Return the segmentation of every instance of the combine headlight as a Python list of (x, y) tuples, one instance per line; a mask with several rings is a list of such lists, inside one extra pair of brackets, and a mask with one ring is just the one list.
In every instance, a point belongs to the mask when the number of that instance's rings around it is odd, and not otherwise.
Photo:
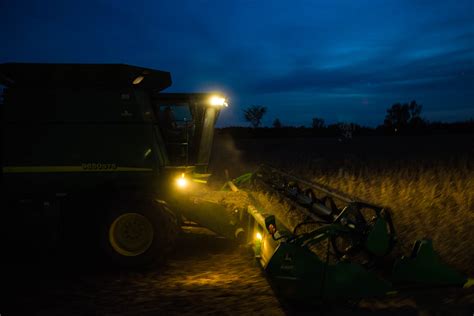
[(261, 241), (263, 238), (262, 234), (259, 232), (257, 232), (255, 236), (255, 237), (257, 241)]
[(188, 184), (188, 180), (184, 177), (184, 173), (182, 173), (180, 177), (176, 179), (176, 184), (179, 188), (183, 188), (187, 187), (189, 183)]
[(228, 106), (228, 104), (225, 98), (217, 96), (212, 96), (209, 101), (210, 105), (215, 106)]

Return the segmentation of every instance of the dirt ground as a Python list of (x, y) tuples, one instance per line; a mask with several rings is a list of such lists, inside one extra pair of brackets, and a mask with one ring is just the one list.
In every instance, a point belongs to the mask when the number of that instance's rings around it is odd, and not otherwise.
[(115, 270), (85, 262), (58, 266), (44, 263), (39, 265), (27, 263), (2, 266), (2, 283), (3, 293), (0, 308), (1, 315), (262, 315), (426, 315), (432, 313), (436, 315), (471, 315), (474, 310), (474, 291), (467, 292), (462, 296), (448, 292), (432, 292), (417, 300), (410, 297), (398, 297), (382, 300), (364, 300), (352, 305), (303, 306), (279, 301), (250, 252), (246, 249), (238, 246), (228, 240), (218, 237), (206, 230), (198, 228), (189, 228), (181, 235), (176, 250), (165, 265), (160, 267), (152, 267), (144, 271), (133, 271)]
[(175, 251), (163, 266), (152, 267), (144, 271), (109, 270), (104, 267), (93, 267), (86, 263), (83, 267), (72, 263), (70, 271), (65, 267), (32, 266), (27, 264), (10, 266), (10, 273), (3, 268), (3, 286), (7, 297), (1, 304), (0, 313), (4, 315), (138, 315), (239, 315), (247, 314), (264, 315), (284, 315), (279, 303), (255, 262), (245, 250), (241, 249), (228, 240), (218, 237), (206, 230), (196, 228), (187, 230), (180, 238)]

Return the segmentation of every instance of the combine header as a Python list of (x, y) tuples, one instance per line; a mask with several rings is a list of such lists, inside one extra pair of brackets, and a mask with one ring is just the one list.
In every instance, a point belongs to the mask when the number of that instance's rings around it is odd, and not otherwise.
[[(397, 240), (389, 209), (353, 199), (326, 187), (296, 177), (288, 173), (269, 166), (262, 166), (253, 174), (247, 174), (227, 184), (234, 191), (238, 191), (237, 184), (248, 190), (249, 202), (246, 212), (243, 216), (249, 239), (253, 242), (255, 255), (275, 289), (282, 296), (291, 300), (311, 297), (320, 300), (341, 300), (392, 295), (401, 291), (437, 287), (468, 287), (472, 285), (472, 280), (441, 262), (433, 248), (431, 240), (425, 239), (416, 241), (410, 255), (395, 259), (392, 252)], [(277, 214), (271, 209), (264, 209), (252, 192), (260, 191), (277, 197), (281, 202), (303, 214), (305, 219), (300, 223), (290, 228), (284, 214)]]

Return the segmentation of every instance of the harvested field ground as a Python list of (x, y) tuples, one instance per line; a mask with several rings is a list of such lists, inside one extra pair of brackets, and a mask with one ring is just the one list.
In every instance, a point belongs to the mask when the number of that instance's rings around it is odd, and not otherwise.
[(191, 228), (181, 235), (176, 252), (171, 257), (165, 266), (136, 272), (105, 269), (104, 267), (78, 264), (56, 266), (48, 265), (46, 261), (40, 265), (31, 263), (5, 265), (1, 271), (9, 271), (2, 276), (3, 295), (0, 307), (2, 315), (266, 315), (425, 315), (429, 312), (435, 312), (439, 315), (472, 315), (474, 295), (474, 291), (466, 292), (461, 295), (456, 292), (430, 292), (415, 299), (411, 297), (397, 297), (381, 300), (364, 300), (352, 306), (334, 304), (329, 306), (296, 305), (278, 301), (263, 274), (250, 253), (227, 240), (218, 237), (206, 230), (198, 228)]
[(43, 263), (42, 265), (28, 264), (4, 266), (2, 271), (9, 271), (2, 278), (2, 288), (7, 289), (2, 299), (0, 310), (2, 315), (191, 315), (240, 315), (249, 314), (272, 315), (284, 315), (279, 303), (262, 274), (261, 270), (248, 252), (238, 247), (230, 241), (216, 236), (207, 230), (195, 228), (189, 229), (180, 237), (176, 250), (164, 266), (138, 272), (112, 270), (101, 267), (94, 267), (89, 264), (81, 265), (73, 264), (54, 266)]

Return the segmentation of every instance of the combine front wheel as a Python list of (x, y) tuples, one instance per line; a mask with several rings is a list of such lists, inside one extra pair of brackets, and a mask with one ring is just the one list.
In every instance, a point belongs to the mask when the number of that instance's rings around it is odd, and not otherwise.
[(177, 233), (177, 223), (176, 216), (163, 205), (152, 203), (137, 202), (133, 203), (122, 202), (114, 205), (109, 212), (106, 222), (106, 226), (102, 234), (102, 243), (107, 256), (115, 263), (122, 266), (141, 266), (150, 264), (163, 259), (169, 249), (169, 245), (173, 243)]
[(145, 216), (138, 213), (125, 213), (119, 216), (111, 223), (109, 230), (109, 240), (110, 244), (115, 251), (121, 255), (126, 256), (137, 256), (142, 254), (148, 250), (153, 242), (154, 232), (155, 230), (151, 221)]

